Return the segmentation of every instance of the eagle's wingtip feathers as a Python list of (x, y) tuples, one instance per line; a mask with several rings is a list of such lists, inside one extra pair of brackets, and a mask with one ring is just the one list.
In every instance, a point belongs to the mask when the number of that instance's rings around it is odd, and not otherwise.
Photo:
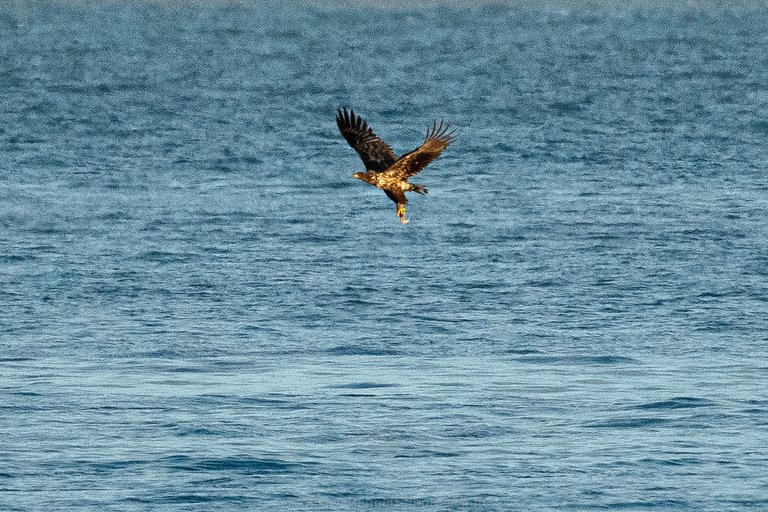
[(436, 119), (435, 119), (431, 128), (427, 132), (425, 139), (425, 142), (431, 139), (441, 140), (449, 144), (450, 144), (456, 140), (458, 133), (456, 129), (451, 130), (452, 125), (441, 118), (439, 125)]

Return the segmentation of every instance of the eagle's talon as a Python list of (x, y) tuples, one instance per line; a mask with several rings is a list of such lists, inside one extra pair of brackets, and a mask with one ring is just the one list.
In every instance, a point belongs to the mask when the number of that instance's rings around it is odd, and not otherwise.
[(405, 207), (404, 205), (398, 205), (397, 210), (397, 214), (402, 224), (405, 224), (409, 222), (406, 218), (405, 216), (406, 212)]

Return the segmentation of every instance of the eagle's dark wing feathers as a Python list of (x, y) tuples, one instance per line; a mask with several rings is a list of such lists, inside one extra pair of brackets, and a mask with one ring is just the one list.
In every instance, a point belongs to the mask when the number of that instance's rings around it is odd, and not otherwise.
[(455, 140), (455, 131), (450, 131), (450, 124), (440, 120), (439, 126), (435, 120), (432, 127), (428, 131), (424, 142), (416, 149), (402, 156), (386, 171), (385, 176), (400, 180), (406, 180), (410, 177), (415, 175), (425, 168), (428, 164), (439, 156), (443, 150)]
[(391, 147), (377, 136), (362, 118), (356, 115), (353, 111), (339, 108), (336, 119), (339, 130), (350, 145), (360, 156), (367, 171), (381, 172), (390, 167), (397, 159)]
[(408, 201), (403, 191), (399, 190), (391, 190), (383, 189), (388, 198), (394, 202), (398, 204), (407, 204)]

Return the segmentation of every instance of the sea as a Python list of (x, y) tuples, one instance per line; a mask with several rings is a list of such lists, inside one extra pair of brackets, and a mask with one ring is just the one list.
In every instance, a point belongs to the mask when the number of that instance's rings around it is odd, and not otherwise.
[[(0, 3), (0, 511), (593, 511), (768, 511), (768, 6), (764, 2), (566, 1), (525, 2), (36, 0)], [(411, 197), (404, 226), (383, 192), (351, 177), (364, 165), (336, 128), (339, 107), (353, 108), (398, 155), (418, 147), (434, 120), (450, 122), (459, 137), (413, 181), (429, 186), (429, 195)]]

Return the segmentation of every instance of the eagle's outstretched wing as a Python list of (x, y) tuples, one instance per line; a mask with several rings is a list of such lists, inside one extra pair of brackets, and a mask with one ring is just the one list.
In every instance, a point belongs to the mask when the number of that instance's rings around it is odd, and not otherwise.
[(425, 140), (418, 148), (400, 157), (387, 171), (384, 175), (400, 180), (406, 180), (410, 177), (415, 175), (425, 168), (428, 164), (440, 155), (443, 150), (455, 140), (455, 131), (450, 131), (450, 124), (441, 120), (439, 126), (435, 120), (431, 129), (428, 130)]
[(397, 159), (391, 147), (378, 137), (361, 117), (356, 115), (354, 111), (340, 108), (337, 114), (336, 121), (341, 133), (350, 145), (360, 155), (367, 171), (380, 172), (390, 167)]

